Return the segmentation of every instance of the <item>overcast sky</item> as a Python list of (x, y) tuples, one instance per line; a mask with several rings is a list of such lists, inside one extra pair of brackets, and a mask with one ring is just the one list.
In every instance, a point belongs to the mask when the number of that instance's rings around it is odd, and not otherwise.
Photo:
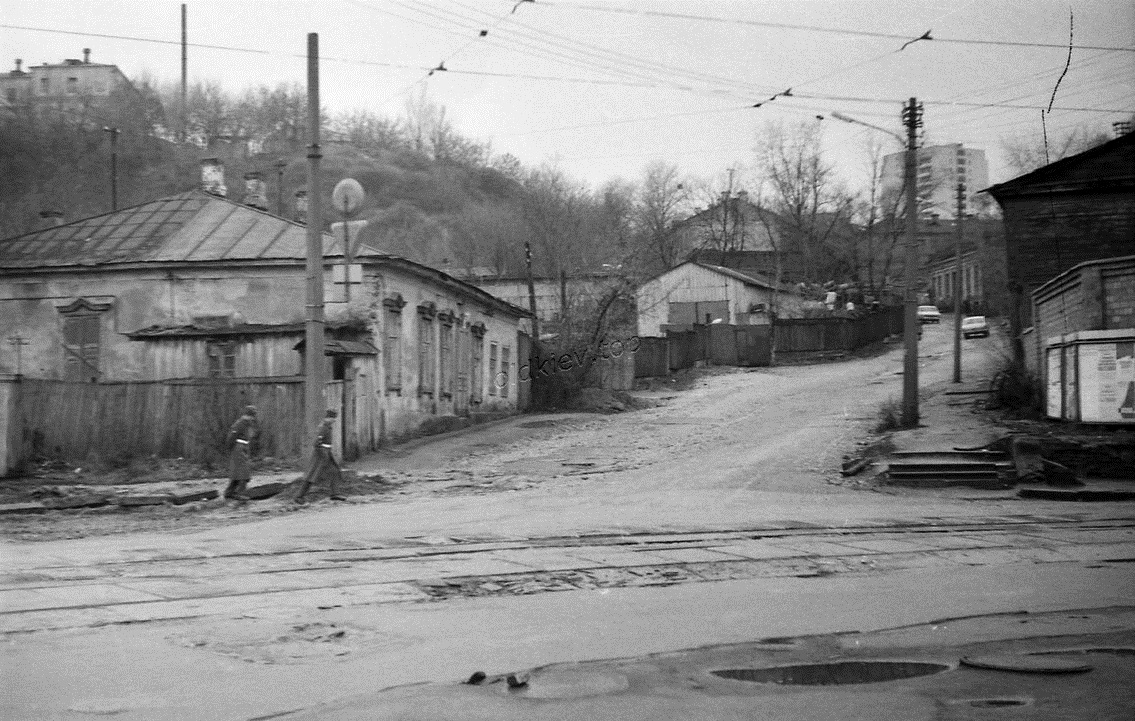
[[(361, 108), (398, 116), (409, 94), (424, 87), (464, 135), (491, 142), (495, 152), (510, 152), (531, 166), (550, 160), (594, 187), (613, 177), (636, 178), (653, 158), (672, 162), (689, 174), (719, 181), (734, 167), (739, 185), (754, 181), (753, 145), (768, 121), (801, 122), (823, 114), (826, 153), (849, 184), (862, 178), (864, 137), (877, 132), (831, 118), (832, 110), (899, 132), (902, 101), (914, 95), (925, 103), (925, 127), (930, 143), (960, 142), (987, 151), (992, 183), (1013, 177), (1001, 158), (1000, 137), (1024, 134), (1040, 140), (1041, 118), (1068, 60), (1070, 3), (1044, 0), (794, 0), (790, 1), (544, 0), (343, 0), (264, 2), (189, 0), (189, 42), (230, 48), (189, 47), (189, 78), (213, 80), (236, 92), (250, 85), (305, 81), (306, 34), (320, 35), (322, 103), (332, 113)], [(28, 65), (79, 57), (90, 46), (93, 61), (117, 64), (129, 77), (145, 73), (170, 82), (180, 78), (180, 1), (0, 0), (0, 67), (18, 57)], [(1073, 53), (1046, 121), (1050, 138), (1081, 124), (1108, 129), (1135, 109), (1135, 4), (1130, 0), (1073, 1)], [(100, 34), (162, 40), (166, 44), (96, 36)], [(901, 46), (929, 31), (933, 39)], [(768, 99), (791, 87), (793, 96)], [(443, 62), (447, 71), (426, 74)]]

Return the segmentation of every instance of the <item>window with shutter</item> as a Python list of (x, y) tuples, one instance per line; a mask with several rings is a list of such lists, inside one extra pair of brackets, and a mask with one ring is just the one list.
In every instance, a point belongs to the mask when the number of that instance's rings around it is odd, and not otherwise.
[(63, 325), (63, 341), (65, 368), (65, 379), (73, 381), (96, 382), (100, 375), (99, 363), (100, 347), (100, 316), (92, 314), (64, 316)]

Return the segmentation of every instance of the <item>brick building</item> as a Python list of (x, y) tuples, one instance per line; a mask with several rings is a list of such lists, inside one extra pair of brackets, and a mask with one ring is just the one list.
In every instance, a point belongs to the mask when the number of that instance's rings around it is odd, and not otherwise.
[(1031, 293), (1065, 271), (1088, 261), (1126, 256), (1135, 253), (1135, 134), (1127, 134), (1104, 144), (986, 189), (1002, 207), (1005, 238), (1007, 277), (1010, 293), (1009, 319), (1015, 359), (1022, 363), (1027, 361), (1022, 333), (1033, 326)]

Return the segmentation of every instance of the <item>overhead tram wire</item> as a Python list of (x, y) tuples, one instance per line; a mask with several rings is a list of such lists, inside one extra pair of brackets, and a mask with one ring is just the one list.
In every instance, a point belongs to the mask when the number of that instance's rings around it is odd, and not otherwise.
[[(504, 29), (502, 41), (515, 44), (547, 59), (610, 74), (636, 78), (651, 82), (658, 86), (668, 86), (684, 91), (699, 94), (729, 95), (740, 98), (773, 91), (769, 86), (757, 86), (732, 79), (696, 73), (685, 72), (669, 66), (657, 66), (645, 61), (628, 62), (610, 57), (604, 57), (594, 52), (573, 47), (570, 40), (547, 32), (543, 34), (560, 39), (553, 43), (510, 29)], [(477, 19), (447, 11), (440, 11), (428, 6), (423, 9), (413, 9), (426, 16), (452, 24), (467, 32), (474, 32), (482, 26)], [(676, 83), (674, 79), (676, 75), (683, 75), (695, 82), (716, 86), (707, 92), (693, 86)], [(395, 14), (386, 9), (370, 6), (374, 10), (437, 28), (422, 21)], [(506, 50), (516, 51), (515, 47), (503, 46), (498, 43), (489, 43)], [(409, 9), (406, 3), (390, 0), (396, 5)]]
[[(733, 79), (657, 62), (619, 51), (606, 48), (519, 22), (513, 21), (508, 32), (538, 42), (546, 42), (550, 40), (567, 51), (600, 61), (610, 63), (616, 63), (618, 67), (632, 66), (646, 72), (656, 74), (661, 80), (680, 75), (690, 80), (744, 88), (759, 93), (771, 92), (775, 89), (770, 86), (761, 86), (748, 83), (740, 83)], [(454, 3), (469, 11), (485, 14), (484, 11), (459, 3)]]
[[(579, 78), (539, 75), (528, 73), (513, 73), (507, 74), (465, 69), (447, 69), (453, 74), (547, 81), (553, 81), (589, 84), (601, 84), (614, 82), (591, 78)], [(104, 34), (4, 24), (0, 24), (1, 28), (92, 37), (110, 37), (121, 40), (151, 43), (168, 44), (177, 42), (159, 39), (133, 36), (119, 35), (109, 36)], [(904, 99), (795, 93), (793, 97), (806, 100), (818, 100), (890, 105), (901, 104)], [(320, 60), (375, 67), (429, 71), (424, 66), (331, 56), (320, 56)], [(924, 102), (930, 104), (961, 107), (988, 108), (1039, 109), (1040, 105), (1030, 105), (990, 102), (944, 101), (927, 98)], [(230, 52), (253, 53), (271, 56), (305, 59), (307, 55), (296, 53), (285, 53), (260, 49), (189, 43), (190, 47), (201, 47)], [(1055, 106), (1053, 110), (1105, 113), (1126, 113), (1129, 109)]]
[[(548, 2), (544, 0), (532, 6), (545, 9), (556, 8), (571, 8), (597, 12), (727, 24), (739, 26), (748, 26), (772, 29), (783, 29), (866, 37), (883, 38), (906, 41), (911, 40), (913, 35), (787, 23), (778, 23), (737, 18), (727, 18), (681, 13), (624, 8), (606, 7), (569, 2)], [(941, 37), (934, 35), (932, 42), (944, 43), (1014, 47), (1029, 47), (1067, 50), (1068, 43), (1046, 43), (1034, 42)], [(1082, 50), (1113, 50), (1125, 52), (1135, 52), (1135, 47), (1109, 46), (1076, 46)]]
[[(643, 75), (624, 71), (613, 71), (597, 64), (572, 61), (560, 54), (550, 53), (542, 48), (534, 48), (538, 55), (589, 71), (597, 71), (610, 75), (619, 75), (636, 79), (640, 82), (623, 82), (622, 85), (656, 88), (666, 83), (679, 90), (698, 93), (697, 89), (658, 81)], [(365, 5), (374, 11), (454, 35), (464, 36), (469, 29), (462, 31), (436, 25), (422, 20), (408, 17), (383, 8)], [(545, 79), (551, 77), (521, 73), (500, 73), (473, 71), (468, 70), (460, 71), (453, 68), (446, 68), (447, 73), (481, 75), (492, 77), (506, 77), (532, 79)], [(496, 42), (488, 42), (492, 46), (511, 51), (516, 49)], [(598, 84), (613, 83), (615, 81), (594, 81)], [(576, 79), (577, 82), (587, 82), (587, 79)], [(719, 95), (720, 93), (703, 93), (707, 95)]]
[[(967, 98), (979, 98), (983, 95), (987, 95), (1001, 92), (1010, 88), (1018, 88), (1024, 83), (1043, 79), (1047, 82), (1052, 73), (1059, 72), (1063, 65), (1057, 65), (1022, 77), (989, 86), (969, 89), (947, 99), (951, 101)], [(1097, 65), (1117, 56), (1111, 51), (1099, 51), (1093, 56), (1082, 59), (1072, 64), (1075, 70), (1083, 70)], [(936, 126), (943, 122), (950, 122), (963, 116), (981, 110), (971, 108), (947, 109), (936, 121)], [(1043, 89), (1039, 87), (1035, 94), (1050, 92), (1050, 86), (1046, 85)], [(1007, 110), (996, 115), (1001, 115), (1012, 111)], [(1117, 82), (1113, 77), (1108, 79)]]

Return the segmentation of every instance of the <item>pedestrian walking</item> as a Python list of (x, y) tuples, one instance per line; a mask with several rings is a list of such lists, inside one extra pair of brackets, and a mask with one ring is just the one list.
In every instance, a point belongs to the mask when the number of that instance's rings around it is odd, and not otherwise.
[(226, 442), (229, 455), (229, 473), (230, 481), (223, 495), (224, 498), (236, 500), (248, 500), (246, 493), (248, 483), (251, 478), (250, 444), (260, 432), (257, 417), (257, 409), (250, 405), (245, 407), (243, 414), (231, 426)]
[(341, 501), (346, 499), (337, 491), (342, 482), (342, 475), (338, 464), (332, 453), (333, 428), (337, 413), (333, 410), (327, 410), (324, 418), (316, 430), (312, 459), (310, 467), (294, 500), (298, 503), (304, 503), (304, 497), (312, 484), (326, 475), (328, 479), (331, 500)]

